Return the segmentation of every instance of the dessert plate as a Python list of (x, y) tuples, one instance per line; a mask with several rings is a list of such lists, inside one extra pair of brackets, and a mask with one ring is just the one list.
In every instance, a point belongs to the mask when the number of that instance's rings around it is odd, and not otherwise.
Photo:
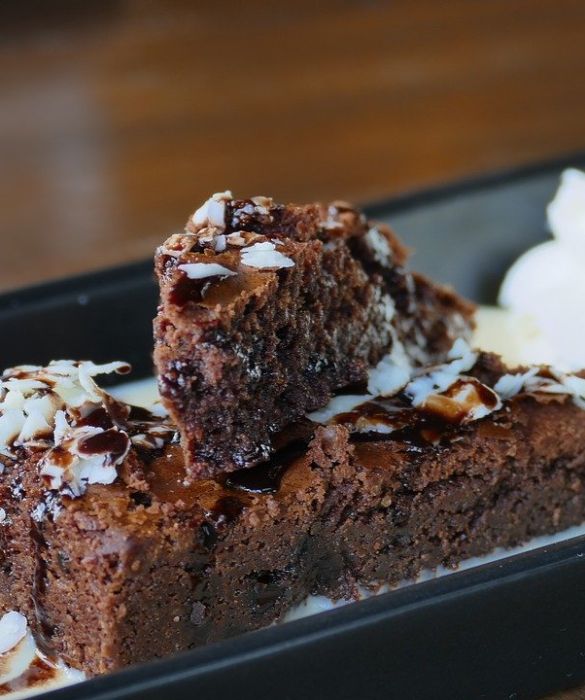
[[(254, 700), (264, 697), (351, 700), (373, 698), (450, 698), (532, 698), (585, 681), (585, 535), (443, 577), (412, 585), (312, 617), (277, 626), (50, 693), (57, 700), (144, 700), (167, 697)], [(411, 265), (441, 281), (451, 283), (463, 294), (481, 303), (494, 303), (501, 276), (522, 251), (547, 237), (544, 212), (556, 189), (560, 172), (567, 166), (585, 167), (585, 153), (551, 163), (463, 182), (382, 201), (365, 208), (373, 218), (389, 222), (417, 252)], [(135, 379), (151, 374), (151, 320), (155, 314), (156, 294), (151, 261), (131, 265), (0, 295), (0, 366), (44, 362), (63, 357), (87, 357), (99, 362), (120, 358), (133, 363)]]

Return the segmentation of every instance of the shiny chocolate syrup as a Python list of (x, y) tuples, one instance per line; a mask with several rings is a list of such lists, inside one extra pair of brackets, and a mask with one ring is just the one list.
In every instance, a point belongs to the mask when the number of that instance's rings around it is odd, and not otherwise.
[[(105, 406), (96, 409), (78, 421), (77, 425), (85, 425), (100, 428), (108, 432), (109, 438), (104, 438), (102, 443), (98, 440), (89, 443), (90, 447), (95, 447), (97, 452), (102, 451), (111, 451), (114, 457), (118, 454), (123, 454), (122, 441), (118, 432), (112, 429), (117, 428), (123, 431), (131, 438), (140, 435), (148, 435), (152, 430), (157, 437), (163, 439), (164, 444), (171, 442), (177, 430), (169, 421), (154, 414), (146, 408), (130, 405), (119, 401), (108, 395), (104, 395)], [(110, 449), (102, 450), (97, 448), (106, 444), (109, 440)], [(158, 450), (153, 448), (152, 452), (154, 457)], [(143, 449), (145, 457), (148, 450)]]
[(332, 419), (332, 423), (339, 425), (344, 425), (357, 432), (374, 433), (378, 438), (383, 436), (412, 423), (414, 417), (411, 408), (394, 403), (372, 400), (363, 403), (351, 410), (337, 415)]
[(88, 426), (100, 428), (106, 430), (113, 427), (113, 422), (109, 412), (105, 408), (100, 406), (89, 413), (85, 416), (80, 418), (77, 422), (77, 425), (85, 427)]
[(262, 494), (275, 493), (279, 488), (283, 477), (287, 470), (300, 458), (306, 454), (308, 446), (313, 438), (315, 429), (318, 425), (307, 419), (302, 419), (289, 426), (286, 430), (275, 434), (272, 440), (274, 451), (269, 460), (251, 467), (227, 474), (222, 480), (224, 487), (235, 491), (246, 492), (252, 494)]
[(332, 423), (345, 426), (350, 430), (350, 442), (367, 442), (394, 441), (398, 440), (419, 445), (434, 444), (440, 436), (449, 426), (440, 420), (433, 420), (423, 411), (412, 407), (406, 396), (401, 394), (389, 399), (380, 399), (367, 401), (359, 405), (350, 411), (338, 415), (333, 418)]
[(249, 468), (230, 473), (225, 479), (225, 486), (231, 489), (240, 490), (256, 494), (274, 493), (278, 490), (283, 476), (292, 463), (305, 454), (308, 446), (308, 440), (297, 439), (274, 453), (268, 462)]
[(471, 377), (463, 377), (454, 382), (448, 389), (441, 394), (434, 394), (428, 397), (422, 408), (425, 413), (435, 415), (447, 423), (454, 425), (462, 425), (476, 408), (483, 407), (492, 412), (498, 406), (499, 398), (493, 390), (476, 379)]
[(408, 397), (401, 393), (389, 399), (376, 399), (364, 402), (351, 411), (336, 416), (332, 422), (349, 428), (351, 432), (350, 442), (394, 440), (421, 446), (436, 445), (453, 433), (454, 429), (461, 426), (470, 420), (474, 410), (481, 408), (491, 411), (497, 408), (499, 399), (493, 390), (472, 377), (463, 377), (455, 381), (443, 394), (430, 394), (421, 406), (413, 407)]
[(233, 472), (217, 480), (227, 492), (223, 494), (215, 501), (213, 505), (205, 510), (206, 520), (201, 526), (202, 541), (205, 547), (210, 548), (217, 542), (218, 534), (222, 527), (235, 521), (250, 502), (249, 496), (273, 494), (278, 491), (283, 476), (293, 463), (305, 454), (309, 439), (295, 439), (274, 453), (270, 461), (249, 468)]
[(113, 462), (124, 454), (128, 448), (128, 438), (126, 434), (118, 430), (110, 429), (100, 433), (87, 437), (80, 441), (78, 445), (78, 449), (80, 453), (89, 455), (98, 454), (111, 454)]
[(256, 495), (274, 493), (278, 490), (283, 475), (297, 459), (306, 453), (307, 446), (313, 434), (314, 425), (308, 420), (290, 427), (287, 433), (289, 440), (285, 443), (285, 436), (277, 435), (275, 439), (277, 450), (268, 462), (221, 477), (215, 480), (191, 481), (186, 478), (184, 457), (180, 445), (171, 445), (149, 465), (146, 476), (153, 494), (162, 501), (176, 504), (188, 510), (202, 508), (205, 520), (197, 525), (200, 529), (202, 545), (208, 550), (214, 546), (223, 527), (235, 521)]

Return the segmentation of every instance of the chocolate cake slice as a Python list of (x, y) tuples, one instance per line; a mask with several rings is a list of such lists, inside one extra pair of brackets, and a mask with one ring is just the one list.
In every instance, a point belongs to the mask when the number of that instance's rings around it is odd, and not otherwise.
[[(347, 394), (337, 396), (326, 408), (280, 433), (270, 462), (211, 480), (188, 480), (184, 457), (168, 418), (124, 405), (97, 387), (92, 377), (103, 370), (126, 370), (121, 363), (99, 368), (89, 363), (58, 363), (46, 368), (24, 368), (6, 373), (0, 382), (1, 520), (0, 613), (13, 609), (25, 614), (43, 651), (93, 675), (269, 625), (283, 617), (309, 594), (351, 599), (416, 576), (423, 569), (448, 565), (584, 521), (585, 511), (585, 378), (538, 367), (508, 371), (495, 356), (474, 353), (459, 340), (442, 365), (411, 370), (404, 386), (390, 396)], [(378, 367), (370, 373), (371, 384), (382, 384), (393, 367)]]
[(93, 675), (270, 624), (306, 594), (303, 560), (304, 544), (325, 497), (325, 478), (311, 467), (323, 448), (320, 442), (308, 447), (314, 428), (308, 421), (291, 429), (276, 459), (254, 488), (246, 492), (214, 481), (199, 481), (187, 486), (183, 455), (168, 419), (119, 402), (96, 385), (92, 377), (100, 372), (127, 369), (121, 362), (99, 367), (91, 363), (61, 362), (42, 368), (17, 368), (6, 373), (0, 381), (1, 474), (0, 613), (16, 611), (25, 616), (43, 653)]
[(155, 264), (162, 296), (155, 324), (155, 357), (162, 399), (180, 430), (190, 476), (202, 478), (249, 467), (268, 459), (274, 450), (273, 437), (307, 412), (322, 408), (340, 388), (365, 381), (368, 368), (390, 353), (398, 369), (442, 361), (455, 338), (470, 332), (472, 307), (450, 291), (404, 269), (407, 251), (387, 227), (369, 223), (363, 214), (344, 203), (281, 206), (265, 196), (240, 201), (225, 193), (212, 196), (189, 220), (185, 233), (172, 236), (157, 251)]

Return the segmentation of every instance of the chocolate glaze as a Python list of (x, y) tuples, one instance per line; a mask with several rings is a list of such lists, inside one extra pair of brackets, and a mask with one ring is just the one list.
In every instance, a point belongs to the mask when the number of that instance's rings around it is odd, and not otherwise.
[(351, 432), (350, 441), (355, 443), (394, 440), (420, 446), (426, 446), (439, 442), (450, 431), (450, 424), (428, 414), (422, 410), (413, 408), (403, 395), (389, 400), (368, 401), (358, 406), (351, 411), (336, 416), (333, 423), (346, 426)]
[(127, 428), (129, 422), (129, 418), (133, 408), (127, 404), (124, 403), (117, 400), (109, 394), (104, 394), (104, 407), (110, 418), (113, 425), (123, 429)]
[[(455, 427), (462, 425), (468, 420), (471, 410), (483, 406), (491, 411), (497, 407), (498, 398), (494, 391), (472, 377), (462, 377), (440, 395), (432, 394), (420, 407), (413, 407), (404, 392), (390, 399), (380, 399), (364, 402), (351, 411), (336, 416), (332, 422), (348, 427), (352, 433), (350, 439), (355, 442), (382, 440), (397, 440), (419, 445), (436, 444), (448, 437)], [(464, 400), (455, 400), (461, 391), (469, 387), (469, 392)]]
[[(421, 409), (428, 414), (435, 415), (443, 421), (456, 425), (460, 425), (465, 422), (469, 415), (473, 410), (482, 406), (491, 411), (498, 406), (498, 397), (493, 390), (476, 379), (469, 377), (462, 377), (449, 387), (446, 391), (439, 395), (431, 395)], [(461, 391), (467, 389), (467, 394), (464, 400), (454, 400)]]
[(107, 430), (113, 427), (113, 421), (108, 411), (103, 407), (98, 407), (87, 415), (81, 418), (77, 422), (77, 426), (90, 426)]
[(128, 422), (145, 423), (160, 422), (160, 419), (153, 415), (153, 413), (146, 408), (133, 405), (129, 407)]
[(125, 433), (115, 429), (110, 429), (103, 432), (92, 435), (80, 441), (78, 447), (79, 452), (90, 455), (97, 454), (110, 454), (113, 461), (126, 453), (129, 443), (128, 437)]
[(202, 509), (203, 522), (199, 524), (202, 545), (207, 549), (212, 549), (218, 538), (218, 533), (223, 526), (236, 520), (251, 501), (251, 494), (264, 494), (273, 493), (278, 490), (283, 475), (290, 466), (306, 452), (307, 446), (313, 433), (314, 425), (308, 420), (290, 427), (288, 433), (291, 441), (286, 444), (284, 435), (278, 435), (276, 439), (277, 444), (283, 445), (268, 462), (249, 469), (245, 469), (231, 474), (226, 478), (215, 480), (192, 481), (186, 478), (185, 464), (183, 454), (178, 445), (168, 445), (162, 455), (149, 464), (146, 474), (152, 494), (161, 501), (189, 507), (199, 504)]
[[(462, 424), (469, 409), (474, 407), (478, 400), (492, 410), (498, 401), (492, 390), (472, 378), (465, 378), (454, 383), (444, 396), (446, 402), (466, 385), (471, 384), (476, 394), (466, 403), (454, 409), (450, 406), (413, 408), (408, 397), (402, 394), (387, 400), (382, 399), (364, 402), (351, 411), (336, 416), (332, 422), (349, 428), (351, 432), (350, 442), (370, 442), (392, 440), (418, 446), (436, 445), (449, 437), (454, 427)], [(268, 494), (277, 492), (284, 474), (294, 462), (305, 454), (314, 429), (305, 422), (294, 425), (291, 435), (288, 430), (276, 437), (274, 443), (282, 445), (268, 461), (249, 468), (230, 473), (223, 479), (223, 485), (228, 489), (255, 494)], [(350, 393), (362, 388), (361, 384), (345, 389)], [(288, 433), (291, 442), (282, 444)]]
[[(161, 502), (175, 504), (182, 504), (189, 508), (200, 502), (211, 484), (207, 482), (194, 482), (186, 480), (185, 460), (179, 445), (168, 445), (161, 455), (152, 460), (149, 464), (145, 475), (149, 485), (151, 493)], [(213, 492), (209, 495), (213, 497)]]
[[(246, 268), (246, 272), (231, 276), (224, 276), (218, 275), (201, 279), (190, 279), (183, 275), (176, 280), (169, 294), (169, 301), (176, 306), (182, 308), (191, 303), (203, 308), (212, 309), (218, 306), (224, 307), (234, 302), (242, 293), (251, 291), (266, 283), (271, 276), (265, 271), (257, 271), (252, 268)], [(230, 256), (229, 266), (235, 269), (240, 261), (233, 261)], [(224, 264), (221, 258), (217, 262)], [(239, 251), (234, 254), (239, 256)]]
[[(412, 423), (415, 418), (412, 413), (413, 409), (402, 405), (389, 402), (377, 401), (368, 401), (359, 405), (350, 411), (335, 416), (332, 420), (333, 424), (344, 425), (356, 431), (374, 432), (378, 435), (388, 434), (392, 431), (402, 428)], [(376, 431), (374, 426), (378, 426), (382, 430)], [(367, 430), (368, 426), (372, 429)]]
[[(129, 405), (117, 400), (108, 394), (103, 394), (104, 405), (95, 407), (86, 414), (77, 418), (74, 423), (75, 427), (96, 427), (106, 432), (81, 441), (80, 448), (84, 453), (100, 453), (111, 452), (114, 457), (124, 453), (127, 444), (123, 444), (123, 437), (115, 428), (123, 431), (130, 436), (141, 434), (147, 434), (154, 428), (158, 428), (157, 437), (166, 437), (166, 441), (170, 441), (174, 433), (174, 428), (162, 418), (145, 408)], [(160, 428), (168, 429), (168, 433), (161, 432)]]
[(232, 489), (257, 494), (273, 493), (277, 491), (283, 476), (292, 463), (305, 454), (307, 447), (307, 440), (296, 439), (283, 448), (277, 451), (268, 462), (256, 466), (231, 473), (225, 478), (225, 487)]
[(424, 447), (434, 446), (447, 441), (453, 430), (452, 424), (426, 416), (413, 409), (405, 412), (401, 417), (405, 420), (390, 432), (366, 431), (356, 431), (351, 433), (350, 442), (355, 443), (392, 441), (404, 443), (411, 446)]

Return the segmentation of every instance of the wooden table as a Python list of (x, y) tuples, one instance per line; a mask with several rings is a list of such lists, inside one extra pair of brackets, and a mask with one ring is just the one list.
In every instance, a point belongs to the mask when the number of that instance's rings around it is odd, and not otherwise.
[[(531, 161), (585, 147), (585, 3), (581, 0), (400, 1), (386, 2), (232, 2), (198, 3), (177, 0), (65, 2), (4, 3), (0, 12), (0, 238), (0, 289), (148, 256), (163, 237), (181, 227), (188, 213), (209, 193), (228, 188), (242, 195), (264, 193), (288, 200), (340, 198), (362, 201), (481, 171)], [(585, 698), (585, 690), (556, 698)]]

